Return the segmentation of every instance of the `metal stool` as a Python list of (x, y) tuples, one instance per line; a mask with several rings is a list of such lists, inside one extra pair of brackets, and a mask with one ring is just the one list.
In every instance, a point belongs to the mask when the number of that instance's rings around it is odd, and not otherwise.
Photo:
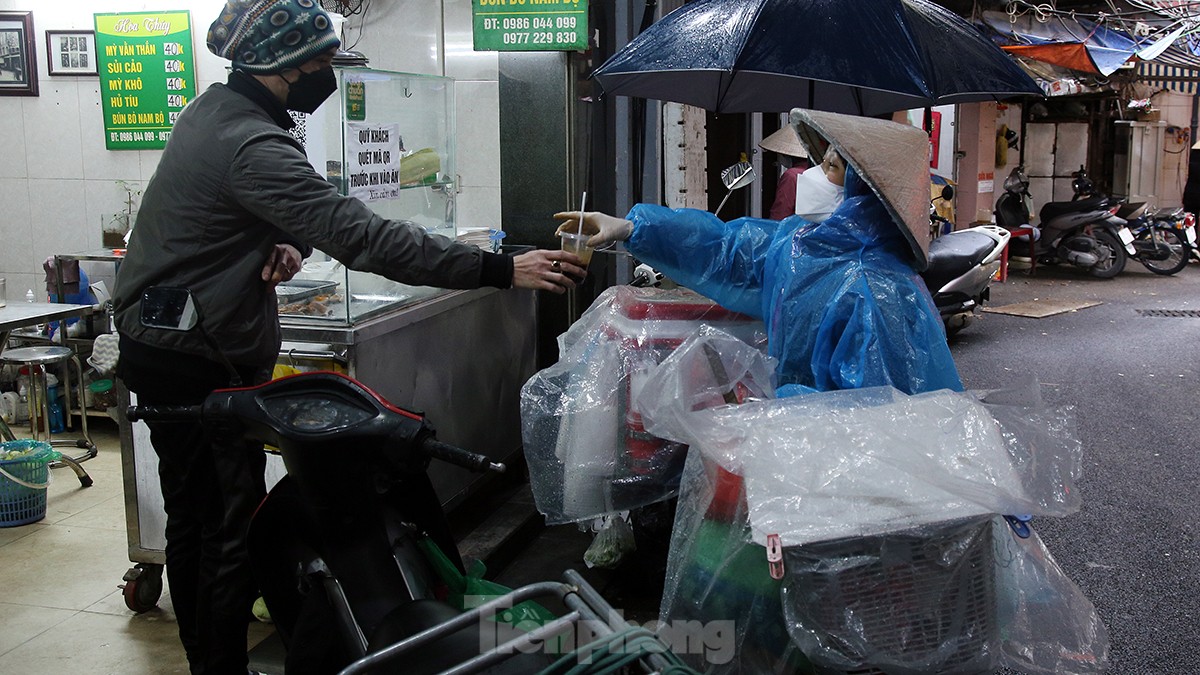
[[(63, 456), (60, 462), (55, 462), (51, 467), (70, 466), (83, 487), (89, 487), (94, 482), (79, 463), (97, 456), (97, 450), (88, 433), (86, 412), (83, 408), (84, 398), (82, 368), (79, 360), (71, 348), (59, 346), (34, 346), (6, 350), (0, 353), (0, 362), (27, 367), (30, 377), (29, 400), (30, 433), (34, 439), (48, 442), (53, 446), (72, 446), (85, 450), (83, 454), (73, 457)], [(77, 376), (76, 391), (81, 410), (82, 438), (70, 440), (55, 440), (51, 438), (46, 366), (63, 362), (74, 365)], [(69, 417), (71, 406), (71, 389), (69, 364), (64, 369), (64, 391), (66, 395), (66, 410)]]

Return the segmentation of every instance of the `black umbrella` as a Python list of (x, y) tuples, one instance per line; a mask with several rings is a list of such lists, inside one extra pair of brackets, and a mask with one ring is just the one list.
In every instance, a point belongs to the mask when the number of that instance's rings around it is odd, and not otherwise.
[(1000, 99), (1016, 95), (1042, 95), (1042, 90), (1003, 52), (963, 19), (928, 0), (694, 0), (664, 17), (635, 38), (593, 73), (604, 92), (692, 104), (715, 112), (783, 112), (795, 107), (864, 115), (873, 115), (940, 104)]

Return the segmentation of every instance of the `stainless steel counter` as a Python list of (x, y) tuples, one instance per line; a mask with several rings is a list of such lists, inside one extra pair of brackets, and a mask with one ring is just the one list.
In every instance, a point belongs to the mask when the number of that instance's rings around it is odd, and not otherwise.
[[(291, 354), (335, 354), (345, 363), (349, 374), (371, 387), (394, 404), (425, 413), (438, 431), (439, 438), (502, 462), (520, 450), (519, 389), (536, 369), (536, 294), (530, 291), (480, 289), (448, 292), (352, 326), (332, 326), (287, 319), (282, 322), (285, 345), (280, 358), (285, 362)], [(467, 471), (435, 462), (430, 472), (442, 501), (451, 507), (467, 495), (476, 477)], [(290, 357), (303, 366), (304, 357)]]

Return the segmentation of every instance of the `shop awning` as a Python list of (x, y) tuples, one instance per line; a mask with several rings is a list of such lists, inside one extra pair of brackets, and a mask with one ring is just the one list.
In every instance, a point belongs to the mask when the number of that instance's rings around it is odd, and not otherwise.
[(1193, 95), (1197, 94), (1200, 77), (1200, 70), (1188, 67), (1173, 66), (1155, 62), (1140, 62), (1137, 68), (1137, 79), (1143, 83), (1184, 94)]
[(1132, 57), (1152, 45), (1140, 45), (1125, 33), (1082, 19), (1073, 19), (1067, 16), (1052, 15), (1044, 22), (1037, 20), (1033, 14), (1012, 17), (1004, 12), (989, 11), (982, 14), (982, 21), (1009, 44), (1002, 47), (1008, 51), (1041, 61), (1083, 72), (1106, 76), (1115, 72)]
[(1050, 43), (1046, 44), (1001, 46), (1003, 50), (1015, 56), (1031, 59), (1081, 72), (1101, 75), (1101, 71), (1091, 56), (1086, 46), (1080, 43)]

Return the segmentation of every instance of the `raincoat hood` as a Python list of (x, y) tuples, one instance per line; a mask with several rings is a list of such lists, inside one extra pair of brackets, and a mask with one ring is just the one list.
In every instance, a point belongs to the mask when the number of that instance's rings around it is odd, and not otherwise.
[(891, 219), (903, 234), (914, 255), (916, 270), (927, 269), (930, 233), (929, 222), (929, 208), (928, 135), (920, 129), (890, 121), (809, 110), (796, 109), (791, 112), (791, 124), (810, 157), (821, 157), (830, 144), (880, 200)]

